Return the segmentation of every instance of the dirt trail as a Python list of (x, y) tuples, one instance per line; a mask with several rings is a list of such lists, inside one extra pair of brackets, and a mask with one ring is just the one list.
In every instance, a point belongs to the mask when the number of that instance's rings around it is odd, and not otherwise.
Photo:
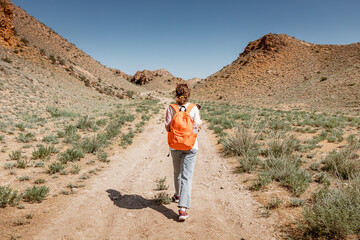
[(87, 182), (87, 187), (71, 198), (65, 207), (58, 208), (45, 218), (49, 219), (46, 224), (41, 224), (41, 230), (30, 239), (172, 239), (203, 239), (276, 239), (271, 224), (259, 216), (258, 212), (259, 204), (251, 198), (250, 193), (236, 180), (236, 176), (226, 159), (221, 158), (210, 131), (204, 128), (199, 135), (199, 149), (193, 182), (192, 207), (189, 211), (190, 218), (184, 222), (177, 222), (177, 209), (176, 204), (164, 205), (158, 205), (151, 200), (157, 194), (155, 180), (166, 176), (170, 187), (167, 193), (173, 193), (172, 163), (171, 158), (167, 157), (168, 151), (165, 132), (162, 123), (153, 119), (148, 123), (143, 133), (135, 138), (133, 144), (125, 150), (120, 150), (111, 157), (111, 167)]

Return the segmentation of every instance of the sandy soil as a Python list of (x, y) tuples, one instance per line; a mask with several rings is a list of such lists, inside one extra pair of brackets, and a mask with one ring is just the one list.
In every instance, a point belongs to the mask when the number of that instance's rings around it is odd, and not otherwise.
[(167, 205), (158, 205), (152, 200), (157, 193), (155, 180), (166, 176), (170, 187), (167, 192), (171, 195), (174, 191), (172, 172), (172, 160), (167, 155), (169, 151), (167, 146), (166, 135), (161, 122), (153, 119), (148, 124), (142, 134), (135, 138), (133, 144), (125, 150), (119, 148), (111, 158), (111, 167), (92, 178), (86, 183), (87, 187), (71, 198), (64, 199), (64, 202), (57, 201), (50, 207), (51, 200), (45, 201), (45, 210), (41, 217), (34, 220), (26, 232), (22, 234), (22, 239), (171, 239), (176, 239), (180, 237), (184, 239), (280, 239), (274, 232), (272, 223), (259, 215), (260, 204), (255, 201), (233, 173), (234, 168), (229, 159), (222, 158), (215, 141), (209, 130), (205, 126), (199, 135), (199, 149), (194, 177), (192, 199), (192, 207), (189, 211), (190, 217), (184, 222), (177, 222), (177, 207), (175, 203)]

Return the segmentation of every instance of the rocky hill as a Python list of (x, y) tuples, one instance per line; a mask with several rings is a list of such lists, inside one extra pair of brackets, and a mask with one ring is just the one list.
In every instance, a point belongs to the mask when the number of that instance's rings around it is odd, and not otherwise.
[(173, 90), (176, 85), (177, 84), (186, 82), (181, 78), (177, 77), (176, 77), (169, 72), (165, 69), (159, 69), (157, 70), (151, 71), (149, 70), (137, 71), (134, 76), (128, 79), (132, 82), (138, 85), (140, 85), (149, 90), (153, 90), (166, 91)]
[(123, 76), (115, 75), (111, 69), (106, 67), (100, 63), (55, 32), (50, 28), (25, 12), (24, 10), (19, 7), (14, 5), (8, 1), (8, 4), (12, 10), (13, 14), (12, 24), (15, 28), (15, 33), (26, 48), (20, 51), (19, 46), (14, 46), (14, 53), (26, 61), (33, 62), (38, 65), (49, 69), (47, 62), (51, 63), (54, 67), (66, 72), (72, 77), (74, 77), (91, 86), (103, 92), (108, 92), (113, 91), (115, 95), (120, 93), (119, 89), (135, 91), (142, 91), (142, 89), (126, 81)]
[(284, 34), (268, 34), (263, 37), (248, 44), (243, 53), (233, 62), (194, 86), (195, 95), (205, 99), (229, 101), (234, 103), (266, 105), (288, 105), (302, 107), (310, 107), (315, 109), (328, 108), (334, 109), (341, 108), (346, 108), (354, 110), (360, 110), (360, 61), (360, 43), (345, 45), (320, 45), (304, 42)]

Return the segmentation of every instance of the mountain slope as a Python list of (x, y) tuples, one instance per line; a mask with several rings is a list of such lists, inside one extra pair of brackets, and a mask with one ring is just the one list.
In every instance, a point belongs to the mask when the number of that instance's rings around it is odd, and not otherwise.
[[(76, 75), (86, 77), (91, 82), (96, 82), (100, 79), (104, 82), (115, 87), (135, 91), (142, 91), (142, 89), (128, 82), (121, 76), (116, 75), (110, 70), (112, 69), (106, 67), (78, 48), (73, 44), (69, 43), (66, 39), (56, 33), (50, 28), (43, 24), (20, 8), (12, 4), (13, 11), (14, 13), (13, 24), (16, 30), (16, 34), (27, 43), (27, 45), (32, 46), (40, 52), (42, 56), (49, 59), (53, 62), (58, 63), (71, 70)], [(29, 56), (25, 56), (28, 60), (35, 61), (40, 61), (42, 60)]]
[(311, 107), (343, 108), (344, 107), (355, 110), (359, 110), (360, 97), (358, 93), (360, 89), (359, 79), (360, 75), (360, 43), (345, 45), (320, 45), (308, 43), (283, 34), (268, 34), (263, 37), (250, 43), (234, 62), (195, 85), (195, 94), (205, 99), (222, 100), (240, 103), (272, 104), (287, 104)]

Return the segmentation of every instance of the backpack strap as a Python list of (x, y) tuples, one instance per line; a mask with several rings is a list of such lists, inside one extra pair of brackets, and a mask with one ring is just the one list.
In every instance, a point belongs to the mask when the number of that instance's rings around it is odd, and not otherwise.
[(190, 115), (191, 110), (197, 105), (190, 103), (186, 109), (186, 113), (187, 111)]
[[(170, 104), (170, 106), (174, 109), (175, 113), (181, 112), (180, 111), (180, 109), (178, 105), (176, 104)], [(197, 105), (190, 103), (186, 109), (186, 112), (190, 113), (192, 109)]]
[(175, 112), (175, 114), (179, 112), (180, 110), (177, 104), (170, 104), (170, 105), (173, 109)]

